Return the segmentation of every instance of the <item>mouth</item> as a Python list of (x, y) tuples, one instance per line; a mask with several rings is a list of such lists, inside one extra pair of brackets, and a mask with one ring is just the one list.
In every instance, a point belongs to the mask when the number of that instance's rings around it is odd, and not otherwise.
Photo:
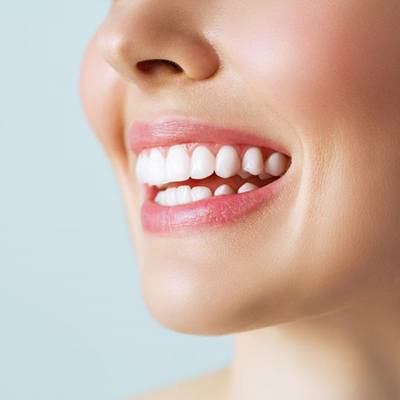
[(142, 227), (148, 232), (160, 234), (165, 233), (193, 232), (218, 226), (244, 217), (263, 206), (268, 207), (272, 198), (281, 186), (282, 177), (286, 174), (291, 164), (291, 158), (288, 152), (281, 146), (251, 133), (219, 127), (193, 120), (183, 119), (167, 119), (156, 122), (133, 122), (128, 133), (129, 149), (137, 155), (134, 170), (137, 179), (144, 187), (144, 200), (141, 210)]

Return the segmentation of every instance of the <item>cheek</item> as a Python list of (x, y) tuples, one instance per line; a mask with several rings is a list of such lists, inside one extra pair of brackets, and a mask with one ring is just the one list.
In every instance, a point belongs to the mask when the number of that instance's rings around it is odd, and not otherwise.
[(94, 37), (89, 44), (87, 48), (81, 64), (80, 91), (83, 107), (90, 124), (93, 130), (109, 155), (112, 161), (116, 162), (121, 159), (121, 155), (125, 159), (125, 152), (122, 132), (123, 132), (123, 111), (124, 92), (122, 83), (114, 70), (105, 62), (96, 46), (96, 37)]
[[(369, 116), (374, 113), (374, 119), (398, 112), (400, 80), (400, 23), (400, 3), (389, 1), (386, 7), (382, 7), (380, 1), (371, 1), (367, 4), (358, 1), (318, 2), (312, 1), (284, 2), (272, 7), (264, 6), (265, 10), (258, 13), (269, 18), (252, 18), (253, 22), (251, 29), (240, 27), (235, 31), (229, 32), (234, 37), (231, 56), (235, 64), (260, 98), (283, 113), (287, 117), (309, 128), (311, 121), (320, 124), (349, 116), (352, 120), (358, 115)], [(378, 109), (382, 115), (375, 116)]]
[[(393, 260), (400, 260), (398, 246), (400, 209), (399, 208), (400, 190), (397, 184), (400, 173), (399, 161), (400, 50), (400, 1), (388, 1), (382, 8), (382, 2), (373, 0), (366, 2), (351, 0), (331, 2), (325, 1), (283, 1), (279, 5), (259, 11), (260, 19), (252, 17), (251, 30), (238, 18), (238, 27), (224, 30), (223, 40), (231, 44), (228, 55), (236, 71), (251, 89), (256, 102), (276, 110), (302, 131), (300, 136), (304, 146), (302, 177), (295, 209), (290, 211), (293, 218), (289, 235), (297, 245), (298, 263), (300, 273), (296, 281), (303, 292), (296, 298), (307, 298), (307, 293), (316, 294), (309, 297), (311, 302), (317, 298), (332, 301), (350, 296), (353, 288), (371, 286), (385, 276), (388, 282), (398, 273), (393, 267)], [(326, 261), (323, 268), (312, 260)]]
[(125, 87), (124, 83), (117, 74), (104, 60), (96, 45), (96, 37), (94, 37), (88, 46), (81, 64), (80, 94), (85, 113), (94, 132), (102, 145), (110, 160), (123, 195), (126, 200), (127, 213), (130, 217), (128, 221), (132, 232), (132, 237), (139, 241), (140, 235), (138, 224), (131, 223), (139, 220), (139, 207), (135, 207), (136, 202), (141, 200), (137, 196), (138, 188), (134, 187), (130, 175), (130, 162), (125, 143), (124, 132), (125, 119), (124, 114), (125, 104)]

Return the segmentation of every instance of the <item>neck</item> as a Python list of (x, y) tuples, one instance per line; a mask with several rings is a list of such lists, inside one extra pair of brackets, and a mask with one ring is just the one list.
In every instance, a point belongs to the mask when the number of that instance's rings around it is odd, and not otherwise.
[(337, 312), (317, 317), (245, 332), (233, 335), (235, 347), (234, 359), (231, 368), (230, 400), (257, 399), (270, 398), (308, 400), (320, 399), (362, 400), (382, 399), (389, 400), (400, 399), (400, 312), (399, 301), (383, 301), (379, 303), (371, 300), (370, 304), (352, 306)]

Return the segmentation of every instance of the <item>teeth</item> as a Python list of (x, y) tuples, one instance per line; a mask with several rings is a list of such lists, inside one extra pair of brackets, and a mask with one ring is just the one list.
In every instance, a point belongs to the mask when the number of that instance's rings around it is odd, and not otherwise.
[(173, 206), (191, 203), (192, 202), (201, 200), (206, 199), (212, 196), (211, 190), (207, 187), (201, 186), (197, 186), (192, 188), (188, 185), (184, 185), (176, 188), (169, 188), (165, 190), (158, 192), (154, 200), (157, 203), (164, 206)]
[[(203, 200), (212, 197), (213, 194), (209, 188), (204, 186), (196, 186), (191, 189), (188, 184), (174, 188), (170, 188), (158, 192), (154, 200), (157, 203), (164, 206), (173, 206), (186, 204), (197, 201)], [(228, 184), (223, 184), (215, 189), (214, 196), (230, 195), (236, 193)], [(251, 183), (247, 182), (242, 185), (238, 190), (237, 193), (245, 193), (256, 189), (259, 187)]]
[(226, 195), (233, 194), (235, 193), (233, 189), (228, 185), (227, 184), (223, 184), (221, 185), (215, 189), (214, 194), (214, 196)]
[(157, 149), (153, 148), (150, 152), (148, 163), (148, 174), (147, 178), (150, 185), (155, 185), (164, 183), (165, 179), (165, 160), (161, 152)]
[[(182, 205), (216, 196), (230, 195), (235, 194), (235, 190), (227, 184), (222, 184), (215, 189), (213, 194), (207, 186), (196, 186), (192, 188), (188, 185), (166, 188), (170, 182), (181, 182), (191, 179), (205, 179), (214, 173), (221, 178), (228, 178), (238, 175), (244, 179), (253, 176), (258, 176), (262, 180), (268, 179), (274, 176), (279, 176), (286, 172), (289, 164), (290, 158), (283, 154), (278, 152), (271, 153), (264, 162), (261, 149), (257, 147), (251, 147), (246, 150), (241, 161), (239, 151), (232, 145), (222, 145), (215, 156), (206, 145), (197, 145), (190, 156), (186, 145), (181, 144), (170, 147), (165, 158), (160, 148), (154, 148), (141, 152), (137, 158), (135, 170), (138, 181), (152, 186), (156, 186), (160, 189), (154, 199), (156, 203), (165, 206), (171, 206)], [(236, 192), (240, 194), (258, 189), (257, 185), (246, 181)]]
[(167, 205), (165, 199), (165, 191), (162, 191), (158, 192), (155, 198), (155, 202), (161, 205)]
[(205, 146), (199, 146), (194, 149), (192, 154), (191, 163), (191, 170), (190, 174), (191, 178), (196, 179), (202, 179), (207, 177), (213, 174), (215, 169), (215, 163), (216, 161), (214, 156), (209, 149)]
[(248, 192), (254, 190), (258, 188), (259, 187), (251, 183), (247, 182), (248, 183), (244, 183), (238, 190), (237, 193), (243, 193)]
[(288, 163), (288, 158), (284, 155), (282, 153), (274, 152), (269, 156), (265, 162), (265, 172), (271, 175), (276, 176), (280, 176), (286, 171)]
[(177, 204), (176, 188), (167, 188), (165, 192), (165, 199), (166, 205), (171, 206), (173, 206)]
[(241, 163), (240, 159), (236, 150), (233, 146), (225, 145), (220, 148), (217, 155), (216, 160), (216, 164), (215, 171), (216, 175), (226, 179), (235, 175), (240, 171), (241, 167)]
[(184, 145), (176, 145), (171, 147), (170, 146), (168, 153), (166, 161), (166, 173), (168, 181), (173, 181), (178, 182), (187, 180), (190, 176), (190, 158), (188, 154)]
[(207, 145), (202, 144), (196, 146), (190, 156), (187, 144), (180, 144), (169, 147), (168, 152), (160, 148), (151, 148), (140, 153), (137, 158), (135, 170), (138, 181), (163, 189), (169, 182), (181, 182), (191, 179), (204, 179), (214, 174), (222, 178), (228, 178), (238, 175), (244, 179), (253, 176), (257, 176), (262, 180), (268, 179), (274, 176), (279, 176), (286, 172), (290, 158), (280, 152), (274, 152), (264, 161), (261, 149), (257, 147), (250, 147), (244, 153), (241, 161), (237, 147), (230, 145), (222, 145), (215, 156)]
[(211, 191), (208, 187), (202, 186), (195, 186), (197, 187), (193, 187), (191, 190), (192, 201), (196, 201), (201, 200), (208, 198), (212, 196), (212, 192)]
[(248, 172), (253, 175), (258, 175), (264, 172), (264, 164), (263, 157), (262, 153), (260, 149), (256, 147), (252, 147), (247, 150), (243, 156), (242, 165), (243, 170)]
[(177, 204), (186, 204), (192, 202), (191, 189), (189, 185), (185, 185), (183, 186), (179, 186), (177, 189), (176, 195), (177, 199)]

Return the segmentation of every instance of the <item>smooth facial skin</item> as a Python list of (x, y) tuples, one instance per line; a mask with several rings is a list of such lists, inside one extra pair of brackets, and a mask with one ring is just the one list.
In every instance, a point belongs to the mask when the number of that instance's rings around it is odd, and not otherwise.
[[(264, 1), (218, 0), (206, 1), (184, 0), (120, 0), (114, 2), (107, 17), (89, 45), (82, 66), (81, 93), (85, 110), (93, 128), (109, 156), (123, 192), (134, 244), (138, 256), (143, 296), (151, 312), (162, 324), (176, 331), (205, 335), (235, 333), (318, 317), (353, 307), (366, 311), (369, 303), (396, 302), (399, 294), (400, 260), (400, 2), (396, 0), (298, 0)], [(139, 219), (144, 190), (133, 174), (135, 155), (127, 150), (126, 132), (132, 120), (153, 118), (164, 115), (192, 116), (223, 125), (259, 132), (285, 146), (291, 152), (292, 162), (286, 182), (273, 206), (263, 208), (241, 220), (215, 228), (184, 235), (160, 235), (145, 233)], [(146, 69), (138, 62), (152, 59), (166, 59), (179, 65), (183, 72), (161, 63), (149, 63)]]

